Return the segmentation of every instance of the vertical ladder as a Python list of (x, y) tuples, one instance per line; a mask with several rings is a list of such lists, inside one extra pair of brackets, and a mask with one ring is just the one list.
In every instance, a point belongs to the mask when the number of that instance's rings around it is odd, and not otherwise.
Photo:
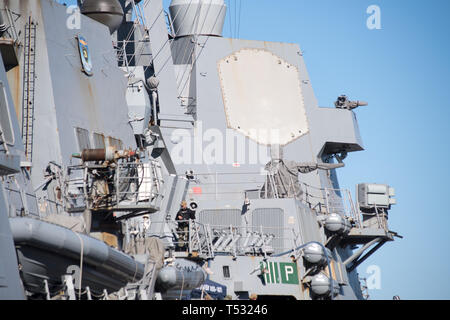
[(32, 161), (33, 139), (34, 108), (35, 84), (35, 63), (36, 55), (35, 51), (36, 43), (36, 25), (32, 20), (31, 15), (25, 27), (24, 46), (23, 84), (23, 94), (22, 117), (22, 136), (25, 149), (25, 153), (28, 161)]

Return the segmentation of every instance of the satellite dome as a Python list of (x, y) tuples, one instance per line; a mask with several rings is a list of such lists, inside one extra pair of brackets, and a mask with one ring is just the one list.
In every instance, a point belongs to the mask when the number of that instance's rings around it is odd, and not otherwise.
[(81, 13), (109, 27), (111, 34), (115, 32), (120, 26), (123, 20), (124, 14), (121, 4), (118, 0), (84, 0), (81, 9)]

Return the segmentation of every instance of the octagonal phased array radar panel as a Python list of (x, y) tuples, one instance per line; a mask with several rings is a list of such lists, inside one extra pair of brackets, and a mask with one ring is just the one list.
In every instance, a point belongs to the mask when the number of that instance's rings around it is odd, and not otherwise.
[(298, 69), (271, 52), (261, 49), (242, 49), (219, 61), (218, 66), (227, 122), (228, 127), (236, 130), (258, 143), (265, 145), (285, 145), (309, 132)]

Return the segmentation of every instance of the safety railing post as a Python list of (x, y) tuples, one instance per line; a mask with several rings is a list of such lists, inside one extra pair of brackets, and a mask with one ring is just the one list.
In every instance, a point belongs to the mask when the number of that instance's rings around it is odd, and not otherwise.
[[(193, 250), (192, 249), (192, 222), (190, 221), (193, 221), (189, 219), (188, 222), (188, 246), (189, 254), (192, 254)], [(184, 230), (183, 232), (185, 232)]]

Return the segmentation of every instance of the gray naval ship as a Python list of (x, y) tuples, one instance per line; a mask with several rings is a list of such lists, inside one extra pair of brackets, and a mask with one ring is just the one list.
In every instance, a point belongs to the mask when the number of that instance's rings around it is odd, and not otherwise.
[(0, 0), (0, 299), (61, 300), (160, 300), (193, 299), (262, 300), (266, 299), (324, 300), (366, 299), (364, 285), (356, 268), (376, 251), (399, 235), (388, 227), (388, 212), (395, 203), (393, 187), (375, 183), (358, 183), (353, 200), (350, 190), (340, 188), (337, 175), (349, 153), (364, 150), (354, 109), (368, 104), (340, 95), (332, 107), (318, 107), (300, 48), (295, 44), (222, 38), (227, 8), (223, 0), (173, 0), (167, 13), (161, 0), (84, 0), (71, 7), (52, 0)]

